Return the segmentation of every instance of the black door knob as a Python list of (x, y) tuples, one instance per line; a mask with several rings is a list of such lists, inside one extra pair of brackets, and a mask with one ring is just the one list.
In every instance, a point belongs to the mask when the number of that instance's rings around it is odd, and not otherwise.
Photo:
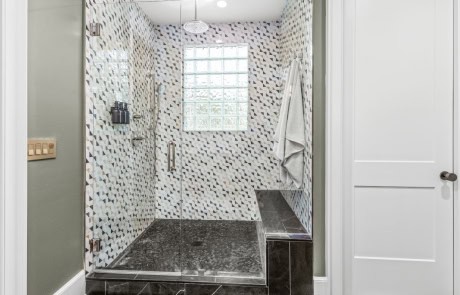
[(440, 177), (443, 181), (444, 180), (453, 182), (457, 180), (458, 177), (457, 176), (455, 173), (450, 173), (446, 171), (442, 171), (444, 172), (441, 172)]

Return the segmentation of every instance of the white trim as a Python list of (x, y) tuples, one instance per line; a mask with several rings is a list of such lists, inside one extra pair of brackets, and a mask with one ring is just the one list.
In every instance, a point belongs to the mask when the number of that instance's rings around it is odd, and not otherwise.
[(326, 39), (326, 185), (325, 189), (326, 203), (326, 275), (329, 279), (327, 294), (339, 295), (343, 295), (343, 230), (342, 226), (343, 222), (342, 210), (343, 176), (343, 131), (342, 127), (343, 119), (343, 51), (344, 47), (343, 40), (343, 25), (344, 21), (343, 0), (327, 0)]
[(27, 295), (27, 160), (26, 156), (27, 144), (27, 29), (28, 5), (27, 0), (0, 0), (1, 22), (1, 43), (0, 50), (1, 54), (0, 111), (0, 221), (0, 287), (0, 295)]
[[(454, 75), (454, 172), (460, 176), (460, 130), (459, 126), (460, 120), (460, 103), (459, 96), (460, 76), (459, 72), (460, 68), (460, 60), (459, 56), (460, 52), (460, 7), (458, 0), (454, 0)], [(459, 247), (460, 243), (460, 233), (458, 229), (460, 229), (460, 206), (458, 188), (459, 184), (457, 181), (454, 185), (454, 295), (460, 295), (460, 282), (457, 274), (460, 273), (460, 251)]]
[(327, 295), (328, 293), (328, 281), (327, 277), (314, 277), (314, 294), (317, 295)]
[(56, 295), (81, 295), (85, 294), (85, 272), (86, 271), (82, 270), (78, 273), (70, 280), (57, 291), (53, 294)]

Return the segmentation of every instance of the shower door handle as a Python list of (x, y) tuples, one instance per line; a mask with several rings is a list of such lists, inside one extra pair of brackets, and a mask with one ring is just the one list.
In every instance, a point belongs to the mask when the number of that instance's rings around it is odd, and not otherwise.
[(176, 170), (176, 157), (175, 153), (176, 145), (173, 141), (170, 141), (168, 144), (168, 172), (172, 172)]

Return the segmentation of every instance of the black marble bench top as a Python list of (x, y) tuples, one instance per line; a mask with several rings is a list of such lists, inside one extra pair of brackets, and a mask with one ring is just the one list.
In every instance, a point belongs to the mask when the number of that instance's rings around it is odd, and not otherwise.
[(275, 190), (258, 190), (256, 193), (258, 204), (263, 226), (264, 233), (267, 240), (312, 240), (312, 237), (307, 232), (295, 214), (282, 195), (281, 191)]

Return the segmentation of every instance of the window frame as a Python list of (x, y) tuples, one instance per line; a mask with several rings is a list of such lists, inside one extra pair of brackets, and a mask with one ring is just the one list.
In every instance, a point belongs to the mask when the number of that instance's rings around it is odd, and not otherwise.
[[(250, 130), (249, 124), (250, 102), (249, 88), (250, 72), (249, 66), (250, 60), (248, 43), (225, 43), (219, 44), (205, 43), (203, 44), (183, 44), (183, 50), (182, 79), (182, 95), (181, 99), (182, 107), (182, 121), (181, 128), (183, 132), (246, 132)], [(201, 89), (195, 85), (192, 87), (186, 87), (186, 79), (187, 75), (197, 76), (202, 75), (214, 75), (212, 74), (223, 75), (247, 75), (247, 80), (244, 86), (224, 86), (222, 80), (222, 86), (213, 87), (210, 83), (200, 88), (207, 90), (214, 89), (223, 90), (222, 99), (213, 101), (210, 98), (208, 93), (208, 100), (197, 101), (199, 100), (186, 101), (186, 91), (190, 90)], [(210, 120), (214, 117), (222, 118), (222, 125), (218, 128), (211, 128), (211, 123), (210, 121), (207, 129), (202, 129), (196, 128), (196, 120), (192, 129), (186, 129), (186, 119), (189, 118), (186, 114), (186, 107), (187, 103), (197, 103), (199, 102), (210, 104), (215, 103), (221, 103), (221, 114), (217, 116), (213, 116), (208, 112), (207, 116)], [(210, 49), (219, 47), (223, 48), (228, 47), (244, 47), (247, 52), (244, 56), (226, 57), (223, 51), (221, 57), (206, 57), (200, 58), (195, 56), (187, 59), (186, 50), (190, 48), (206, 48)], [(222, 70), (214, 72), (209, 69), (207, 71), (197, 72), (196, 65), (192, 72), (188, 72), (186, 68), (187, 61), (213, 61), (217, 60), (222, 61)], [(247, 68), (243, 71), (225, 71), (224, 62), (227, 60), (242, 60), (246, 61)], [(245, 100), (234, 99), (234, 101), (226, 100), (225, 95), (225, 89), (237, 90), (242, 89), (245, 93)], [(236, 103), (236, 115), (225, 115), (224, 111), (224, 106), (225, 102)], [(224, 120), (228, 117), (237, 117), (235, 128), (229, 129), (224, 129)], [(246, 113), (242, 115), (238, 114), (239, 103), (247, 104)], [(246, 118), (246, 128), (239, 128), (239, 118)], [(194, 114), (192, 117), (196, 119), (199, 115)]]

